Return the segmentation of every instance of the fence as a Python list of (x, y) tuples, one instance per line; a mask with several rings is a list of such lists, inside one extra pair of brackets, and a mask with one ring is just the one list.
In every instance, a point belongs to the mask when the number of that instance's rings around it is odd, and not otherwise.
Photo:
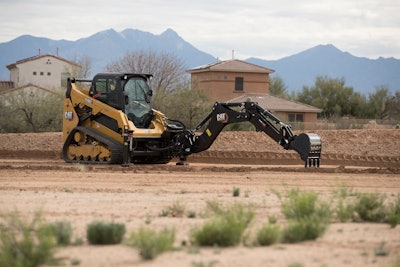
[(328, 119), (323, 120), (322, 118), (315, 123), (290, 123), (290, 124), (294, 130), (333, 130), (356, 129), (400, 129), (400, 121), (390, 120), (378, 120), (364, 119), (360, 119), (345, 117), (340, 118)]

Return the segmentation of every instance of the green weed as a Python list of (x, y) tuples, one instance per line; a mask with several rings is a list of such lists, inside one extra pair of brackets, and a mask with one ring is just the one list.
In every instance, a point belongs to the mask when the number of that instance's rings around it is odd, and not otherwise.
[(282, 241), (288, 243), (300, 242), (306, 240), (313, 240), (321, 236), (325, 232), (330, 220), (331, 209), (329, 204), (318, 199), (318, 194), (311, 192), (302, 192), (296, 189), (288, 191), (287, 199), (282, 204), (282, 211), (288, 220), (288, 225), (282, 230)]
[(259, 245), (264, 246), (268, 246), (273, 244), (279, 241), (280, 235), (280, 228), (278, 225), (272, 224), (266, 224), (258, 231), (257, 236), (257, 241)]
[(94, 221), (87, 226), (87, 238), (90, 244), (104, 245), (109, 244), (118, 244), (122, 242), (126, 229), (124, 224), (115, 223), (113, 222), (109, 223), (98, 221)]
[(65, 246), (70, 245), (71, 242), (72, 230), (73, 232), (70, 222), (64, 221), (58, 221), (60, 222), (55, 222), (50, 224), (49, 226), (52, 230), (56, 240), (57, 244), (60, 245)]
[(240, 188), (238, 187), (234, 187), (233, 190), (233, 197), (239, 197), (240, 193)]
[(17, 211), (2, 218), (5, 223), (0, 225), (0, 267), (13, 266), (36, 267), (44, 264), (53, 265), (59, 264), (62, 260), (54, 257), (55, 250), (57, 245), (52, 230), (43, 220), (40, 213), (36, 213), (31, 222), (28, 222), (21, 218)]
[(192, 243), (204, 246), (234, 246), (239, 244), (245, 230), (254, 217), (254, 211), (247, 208), (247, 209), (241, 204), (236, 203), (227, 209), (223, 210), (208, 221), (201, 227), (194, 228), (191, 234)]
[(385, 248), (385, 243), (383, 242), (381, 242), (379, 246), (374, 249), (375, 256), (385, 256), (389, 255), (389, 251)]
[(374, 222), (384, 222), (387, 212), (384, 202), (385, 199), (383, 195), (378, 193), (357, 193), (354, 208), (355, 211), (358, 215), (359, 219), (363, 221)]
[(344, 203), (346, 202), (342, 199), (340, 199), (336, 207), (336, 215), (340, 222), (346, 222), (350, 220), (354, 217), (354, 205), (351, 203)]
[(387, 221), (391, 226), (392, 227), (396, 227), (397, 224), (400, 224), (400, 193), (399, 193), (393, 203), (390, 203), (387, 213)]
[(183, 216), (185, 213), (186, 208), (184, 204), (183, 204), (178, 200), (176, 200), (171, 206), (167, 207), (167, 209), (162, 210), (160, 214), (158, 215), (161, 217), (165, 217), (169, 216), (176, 217), (183, 217)]
[(128, 245), (130, 245), (138, 248), (141, 257), (146, 260), (150, 260), (156, 258), (160, 254), (164, 252), (172, 249), (175, 238), (175, 229), (171, 230), (165, 229), (158, 233), (153, 230), (144, 228), (140, 228), (137, 232), (132, 233), (128, 241)]

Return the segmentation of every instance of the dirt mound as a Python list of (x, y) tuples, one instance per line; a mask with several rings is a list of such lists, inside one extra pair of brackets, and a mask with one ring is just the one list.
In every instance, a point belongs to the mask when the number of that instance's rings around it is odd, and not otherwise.
[[(391, 129), (370, 130), (338, 130), (314, 131), (321, 136), (323, 144), (322, 149), (322, 164), (386, 167), (400, 167), (400, 130)], [(283, 149), (264, 133), (256, 132), (222, 132), (210, 149), (201, 153), (192, 155), (188, 160), (194, 162), (244, 164), (281, 164), (288, 165), (301, 163), (298, 154), (293, 151), (287, 151)], [(0, 134), (0, 158), (12, 158), (33, 159), (38, 158), (61, 159), (62, 133), (20, 133)]]

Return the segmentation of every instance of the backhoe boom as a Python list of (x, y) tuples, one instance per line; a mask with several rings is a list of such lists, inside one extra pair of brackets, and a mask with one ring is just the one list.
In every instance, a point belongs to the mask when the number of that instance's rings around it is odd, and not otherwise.
[[(217, 103), (213, 106), (212, 110), (200, 124), (194, 129), (198, 131), (208, 123), (204, 131), (199, 135), (195, 137), (190, 148), (191, 153), (197, 153), (208, 149), (226, 125), (233, 123), (248, 121), (254, 125), (257, 131), (262, 132), (266, 134), (280, 145), (287, 150), (294, 150), (299, 153), (300, 157), (304, 161), (306, 166), (319, 166), (320, 162), (321, 146), (321, 141), (318, 135), (314, 134), (306, 134), (294, 135), (291, 129), (291, 126), (284, 123), (271, 113), (261, 107), (255, 102), (231, 103)], [(241, 110), (234, 110), (238, 108)]]

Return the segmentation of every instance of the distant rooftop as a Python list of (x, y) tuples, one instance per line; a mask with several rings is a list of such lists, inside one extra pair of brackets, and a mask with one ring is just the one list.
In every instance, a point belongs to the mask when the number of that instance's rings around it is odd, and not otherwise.
[(187, 70), (187, 72), (192, 73), (203, 72), (207, 71), (240, 72), (264, 73), (269, 74), (274, 72), (274, 70), (253, 64), (245, 61), (235, 59), (231, 59), (233, 60), (220, 61), (213, 63), (200, 66)]
[(6, 67), (10, 70), (16, 67), (16, 65), (35, 60), (45, 57), (52, 57), (59, 60), (66, 62), (73, 65), (80, 66), (74, 62), (70, 61), (66, 59), (55, 55), (49, 54), (40, 54), (35, 56), (34, 56), (20, 60), (19, 60), (14, 63), (7, 65)]

